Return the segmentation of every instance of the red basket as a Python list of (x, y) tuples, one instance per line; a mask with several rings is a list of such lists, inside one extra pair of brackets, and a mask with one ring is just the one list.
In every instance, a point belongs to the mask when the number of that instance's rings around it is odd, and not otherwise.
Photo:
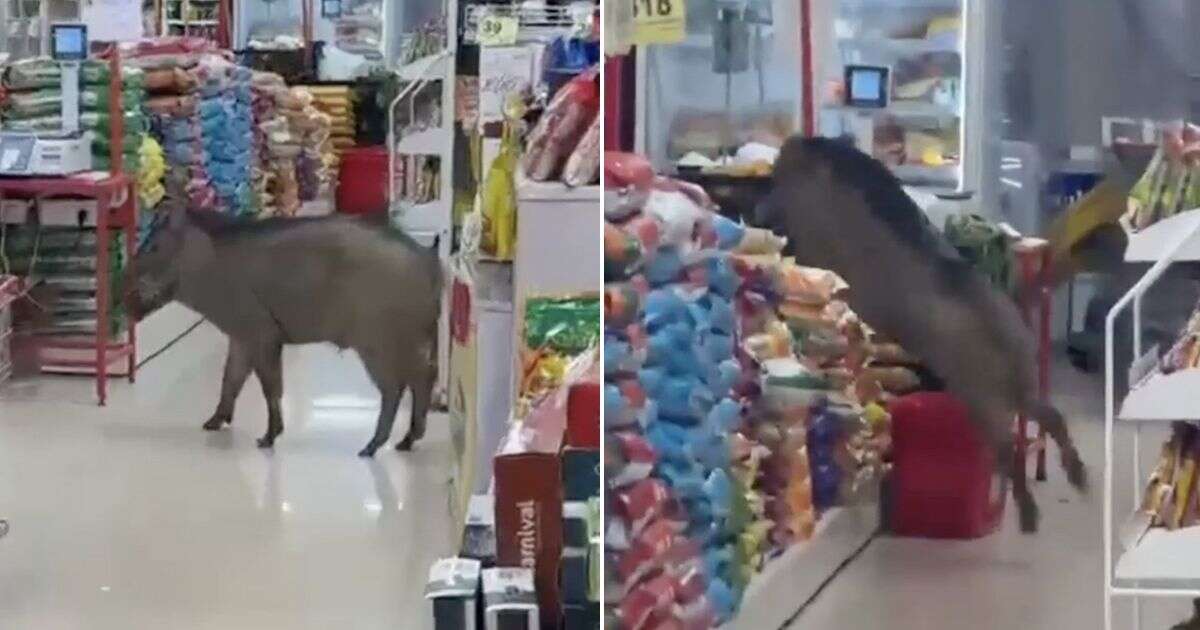
[(995, 457), (980, 438), (964, 404), (946, 393), (921, 392), (899, 398), (890, 405), (893, 424), (893, 466), (890, 524), (893, 533), (901, 536), (960, 539), (972, 539), (988, 535), (996, 530), (1004, 513), (1005, 496), (998, 496)]

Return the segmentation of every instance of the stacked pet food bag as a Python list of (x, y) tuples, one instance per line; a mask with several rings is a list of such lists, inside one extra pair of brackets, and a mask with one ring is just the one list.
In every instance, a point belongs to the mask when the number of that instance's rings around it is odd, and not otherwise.
[(200, 98), (197, 107), (199, 115), (204, 161), (216, 198), (219, 210), (234, 215), (251, 214), (257, 205), (253, 200), (250, 178), (250, 168), (255, 159), (253, 154), (251, 70), (234, 64), (221, 57), (207, 56), (195, 68), (194, 73), (198, 81)]
[[(4, 128), (12, 131), (57, 132), (62, 130), (62, 101), (60, 64), (52, 60), (40, 58), (15, 63), (8, 67), (4, 81), (7, 94), (2, 116)], [(86, 60), (80, 67), (80, 125), (82, 130), (93, 132), (93, 166), (95, 170), (110, 170), (111, 121), (109, 112), (110, 74), (108, 60)], [(147, 120), (143, 110), (145, 100), (144, 75), (138, 68), (126, 67), (121, 71), (122, 105), (124, 110), (122, 147), (124, 152), (124, 171), (136, 177), (140, 164), (140, 147), (148, 132)]]
[(799, 267), (779, 254), (785, 243), (768, 232), (742, 226), (713, 212), (713, 204), (698, 187), (655, 176), (647, 161), (637, 156), (609, 152), (605, 157), (606, 180), (605, 275), (606, 279), (605, 384), (607, 519), (605, 531), (608, 627), (631, 629), (667, 627), (711, 628), (732, 618), (751, 579), (772, 556), (813, 535), (820, 512), (852, 500), (881, 469), (881, 450), (886, 447), (887, 415), (879, 405), (861, 405), (855, 383), (866, 358), (866, 330), (837, 295), (846, 287), (833, 273)]
[(130, 61), (145, 69), (145, 85), (149, 96), (146, 103), (152, 133), (160, 143), (166, 163), (163, 200), (168, 206), (201, 209), (216, 209), (217, 198), (209, 175), (199, 108), (199, 79), (193, 70), (202, 57), (211, 51), (206, 43), (186, 39), (168, 40), (157, 42), (149, 41), (139, 45)]
[(331, 118), (314, 106), (315, 98), (306, 88), (296, 87), (289, 90), (288, 97), (280, 102), (282, 114), (288, 119), (290, 131), (299, 140), (301, 151), (297, 158), (297, 175), (300, 201), (309, 201), (316, 199), (322, 187), (329, 183), (333, 166), (336, 160), (330, 136)]

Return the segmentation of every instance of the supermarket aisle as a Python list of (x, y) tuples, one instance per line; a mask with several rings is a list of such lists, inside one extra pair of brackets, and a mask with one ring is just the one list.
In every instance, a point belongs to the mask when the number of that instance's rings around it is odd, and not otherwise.
[[(1056, 401), (1067, 416), (1092, 475), (1093, 491), (1089, 497), (1081, 498), (1068, 487), (1060, 471), (1051, 466), (1049, 482), (1033, 487), (1042, 509), (1041, 532), (1035, 536), (1020, 535), (1010, 508), (1003, 531), (977, 542), (946, 542), (880, 537), (829, 586), (789, 627), (800, 630), (835, 628), (875, 628), (891, 630), (970, 628), (978, 630), (1050, 630), (1103, 628), (1102, 482), (1103, 466), (1103, 388), (1101, 379), (1082, 375), (1064, 366), (1054, 373)], [(1168, 628), (1191, 615), (1190, 601), (1167, 600), (1143, 603), (1143, 628)], [(1129, 501), (1131, 478), (1129, 439), (1117, 440), (1127, 448), (1118, 452), (1116, 475), (1117, 515), (1127, 514), (1132, 507)], [(1166, 434), (1159, 429), (1142, 431), (1142, 464), (1150, 467)], [(1117, 628), (1132, 628), (1132, 606), (1119, 601), (1116, 611)]]
[[(420, 595), (430, 562), (451, 549), (447, 512), (450, 444), (447, 427), (440, 414), (430, 418), (429, 433), (413, 453), (399, 454), (389, 447), (370, 462), (354, 456), (373, 431), (378, 398), (354, 355), (318, 346), (285, 351), (285, 431), (273, 453), (261, 452), (253, 443), (265, 428), (265, 408), (257, 382), (251, 379), (240, 401), (232, 430), (209, 435), (199, 428), (216, 401), (224, 349), (223, 337), (206, 323), (147, 366), (135, 387), (118, 383), (108, 408), (94, 407), (90, 380), (54, 379), (9, 391), (0, 405), (0, 513), (12, 520), (12, 533), (0, 543), (0, 627), (47, 630), (169, 628), (180, 630), (378, 628), (425, 628), (428, 614)], [(396, 439), (407, 427), (406, 408), (396, 423)]]

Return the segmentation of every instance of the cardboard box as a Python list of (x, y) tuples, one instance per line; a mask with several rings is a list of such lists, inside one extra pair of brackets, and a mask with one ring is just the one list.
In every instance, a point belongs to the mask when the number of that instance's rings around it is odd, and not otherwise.
[(480, 628), (480, 611), (478, 606), (481, 566), (478, 561), (462, 558), (450, 558), (437, 561), (430, 568), (425, 595), (432, 603), (435, 630), (476, 630)]
[(484, 626), (485, 630), (541, 630), (538, 599), (534, 581), (534, 574), (529, 568), (498, 568), (483, 570)]
[(567, 424), (565, 443), (569, 447), (599, 449), (601, 442), (600, 437), (601, 415), (601, 386), (599, 382), (578, 383), (571, 387), (568, 395)]
[(495, 493), (495, 513), (497, 544), (497, 564), (502, 567), (520, 567), (533, 570), (543, 629), (552, 630), (560, 628), (561, 602), (559, 590), (559, 576), (563, 546), (563, 507), (560, 458), (555, 453), (521, 453), (497, 456), (494, 461)]

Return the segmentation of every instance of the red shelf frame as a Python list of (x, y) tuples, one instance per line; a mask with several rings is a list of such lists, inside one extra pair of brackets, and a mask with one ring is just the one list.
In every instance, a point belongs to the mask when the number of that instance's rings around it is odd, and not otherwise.
[(128, 378), (131, 383), (135, 381), (137, 364), (136, 321), (129, 320), (123, 339), (111, 339), (109, 327), (110, 284), (109, 249), (114, 228), (125, 235), (126, 273), (132, 278), (137, 238), (137, 197), (135, 183), (123, 173), (123, 110), (119, 50), (113, 46), (105, 54), (111, 73), (109, 88), (110, 142), (111, 173), (87, 173), (68, 177), (26, 178), (0, 178), (0, 204), (7, 197), (39, 200), (66, 197), (94, 199), (97, 205), (96, 220), (97, 244), (97, 333), (93, 336), (84, 336), (42, 341), (41, 348), (64, 350), (95, 350), (95, 355), (92, 359), (52, 361), (43, 367), (50, 368), (89, 368), (95, 370), (96, 389), (100, 405), (106, 405), (109, 364), (122, 359), (128, 360)]

